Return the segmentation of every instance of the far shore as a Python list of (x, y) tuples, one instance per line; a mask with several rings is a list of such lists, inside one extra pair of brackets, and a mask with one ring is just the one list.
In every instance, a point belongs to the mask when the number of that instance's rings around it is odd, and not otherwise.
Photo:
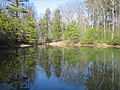
[[(81, 43), (75, 43), (68, 41), (55, 41), (57, 42), (53, 42), (41, 44), (40, 45), (38, 44), (37, 46), (45, 46), (58, 47), (64, 48), (75, 47), (85, 47), (98, 48), (120, 48), (120, 45), (109, 45), (105, 43), (101, 43), (91, 44), (87, 44), (83, 43), (85, 44)], [(33, 47), (33, 45), (29, 44), (23, 44), (15, 46), (17, 48), (22, 48)], [(1, 47), (0, 45), (0, 48), (10, 48), (10, 47), (2, 45)]]
[(91, 44), (87, 44), (83, 43), (85, 44), (78, 43), (74, 43), (66, 41), (57, 41), (59, 42), (54, 42), (48, 43), (49, 46), (56, 47), (64, 47), (62, 48), (67, 47), (91, 47), (95, 48), (93, 47), (98, 48), (120, 48), (120, 45), (109, 45), (105, 43), (101, 43)]

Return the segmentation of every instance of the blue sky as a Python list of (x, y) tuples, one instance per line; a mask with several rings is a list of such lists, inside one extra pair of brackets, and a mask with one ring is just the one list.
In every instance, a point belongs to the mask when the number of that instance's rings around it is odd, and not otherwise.
[(43, 14), (44, 14), (45, 10), (48, 8), (50, 8), (51, 11), (53, 11), (61, 5), (67, 2), (68, 1), (70, 0), (31, 0), (32, 4), (33, 3), (35, 11), (38, 17), (39, 16)]
[[(49, 8), (50, 8), (51, 11), (54, 11), (55, 9), (68, 2), (75, 1), (73, 0), (30, 0), (33, 4), (34, 5), (34, 9), (36, 13), (36, 16), (39, 17), (44, 14), (46, 9)], [(79, 0), (82, 1), (84, 0)]]

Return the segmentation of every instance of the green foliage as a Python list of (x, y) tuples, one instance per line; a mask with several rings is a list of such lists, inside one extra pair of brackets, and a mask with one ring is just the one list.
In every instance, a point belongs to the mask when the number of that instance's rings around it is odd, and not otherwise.
[(24, 22), (18, 18), (13, 17), (9, 17), (2, 13), (0, 13), (0, 44), (4, 44), (10, 46), (11, 46), (22, 43), (33, 43), (34, 40), (35, 42), (36, 37), (35, 24), (34, 19), (33, 21), (32, 17), (28, 17), (28, 18), (24, 20)]
[(9, 6), (8, 10), (13, 11), (11, 12), (16, 12), (27, 13), (28, 11), (26, 9), (17, 7), (17, 6), (12, 5), (10, 6)]
[(61, 40), (62, 38), (62, 31), (61, 22), (62, 24), (61, 19), (60, 10), (58, 9), (56, 10), (52, 19), (51, 21), (50, 16), (51, 11), (48, 9), (47, 9), (45, 14), (43, 18), (41, 19), (39, 23), (40, 25), (40, 36), (42, 40), (41, 41), (47, 42)]
[(61, 40), (62, 38), (62, 33), (61, 22), (61, 18), (60, 11), (61, 10), (57, 9), (54, 14), (54, 17), (52, 23), (52, 38), (55, 40)]
[(7, 6), (8, 14), (11, 16), (19, 17), (19, 14), (22, 13), (22, 14), (25, 13), (23, 14), (28, 13), (28, 9), (27, 9), (24, 7), (23, 7), (20, 5), (21, 1), (17, 0), (13, 1), (10, 1), (10, 4)]
[(80, 39), (80, 42), (83, 43), (91, 44), (96, 43), (104, 43), (114, 45), (120, 45), (120, 39), (119, 32), (114, 32), (113, 35), (114, 33), (114, 37), (112, 40), (111, 36), (112, 38), (112, 32), (110, 30), (106, 30), (105, 33), (103, 29), (92, 28), (94, 29), (90, 28), (88, 29), (87, 30)]
[(35, 30), (36, 26), (35, 28), (35, 22), (33, 18), (31, 17), (27, 17), (25, 21), (24, 23), (23, 21), (23, 30), (24, 42), (28, 43), (32, 43), (35, 42), (36, 38), (36, 28)]
[[(17, 22), (19, 22), (15, 19), (10, 18), (5, 15), (6, 14), (0, 13), (0, 33), (1, 31), (0, 35), (1, 33), (0, 42), (2, 44), (9, 44), (9, 42), (13, 43), (14, 41), (15, 43), (15, 33), (14, 33), (17, 28), (17, 24), (18, 26)], [(10, 42), (12, 41), (13, 39), (13, 42)]]
[(98, 37), (99, 33), (95, 28), (89, 28), (84, 34), (81, 40), (81, 43), (86, 43), (91, 44), (96, 42)]
[(67, 29), (65, 31), (65, 39), (70, 40), (74, 42), (78, 42), (80, 38), (80, 31), (77, 24), (75, 23), (71, 23), (67, 25)]
[(40, 33), (42, 34), (40, 34), (42, 38), (44, 38), (45, 41), (48, 36), (48, 28), (47, 21), (46, 17), (44, 17), (40, 20), (39, 24), (40, 22)]
[(109, 38), (107, 42), (106, 41), (107, 44), (116, 45), (120, 45), (120, 36), (118, 35), (116, 35), (116, 37), (115, 35), (113, 39)]

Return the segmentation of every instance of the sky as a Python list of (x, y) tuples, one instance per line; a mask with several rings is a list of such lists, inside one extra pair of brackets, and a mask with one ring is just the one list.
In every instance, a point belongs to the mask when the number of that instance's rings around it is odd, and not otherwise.
[(53, 11), (57, 8), (63, 4), (64, 4), (70, 0), (31, 0), (32, 4), (33, 2), (34, 9), (38, 17), (44, 14), (46, 9), (49, 8), (50, 8), (51, 11)]
[[(35, 14), (36, 18), (39, 18), (43, 16), (47, 8), (49, 8), (51, 11), (52, 12), (57, 8), (58, 8), (63, 5), (68, 5), (66, 3), (70, 2), (68, 3), (76, 1), (74, 0), (30, 0), (30, 2), (32, 2), (34, 10), (34, 13), (35, 11), (36, 15)], [(85, 0), (75, 0), (78, 1), (82, 2)]]

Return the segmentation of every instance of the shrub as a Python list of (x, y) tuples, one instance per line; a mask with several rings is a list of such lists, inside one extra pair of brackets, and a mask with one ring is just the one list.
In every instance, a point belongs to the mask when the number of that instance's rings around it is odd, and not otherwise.
[(82, 38), (81, 39), (81, 43), (93, 44), (94, 43), (97, 41), (98, 37), (99, 34), (95, 28), (89, 28), (84, 34)]
[(66, 31), (65, 32), (65, 39), (70, 40), (76, 43), (77, 42), (79, 42), (80, 38), (80, 32), (77, 24), (73, 23), (70, 23), (67, 27)]

